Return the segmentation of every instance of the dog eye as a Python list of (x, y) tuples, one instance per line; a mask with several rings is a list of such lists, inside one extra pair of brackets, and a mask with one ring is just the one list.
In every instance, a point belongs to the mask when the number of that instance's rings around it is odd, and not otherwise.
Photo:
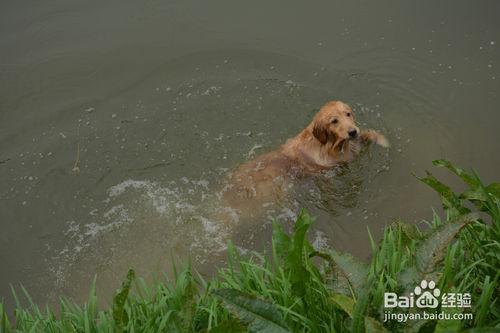
[(350, 117), (351, 115), (350, 111), (349, 113), (348, 111), (347, 116)]
[(333, 119), (332, 122), (334, 124), (338, 123), (338, 119)]

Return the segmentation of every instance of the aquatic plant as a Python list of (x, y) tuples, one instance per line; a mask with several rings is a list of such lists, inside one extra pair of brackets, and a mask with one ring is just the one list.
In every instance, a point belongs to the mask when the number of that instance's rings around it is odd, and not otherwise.
[[(26, 291), (21, 289), (28, 305), (22, 304), (18, 295), (14, 292), (17, 305), (11, 322), (0, 302), (0, 332), (289, 332), (458, 332), (463, 330), (487, 332), (500, 329), (499, 281), (500, 253), (500, 183), (484, 185), (475, 172), (470, 173), (455, 167), (447, 161), (433, 161), (436, 166), (445, 167), (462, 179), (469, 188), (458, 195), (430, 173), (419, 179), (440, 193), (445, 213), (444, 219), (435, 214), (425, 230), (398, 220), (386, 227), (378, 245), (371, 236), (372, 256), (369, 263), (362, 262), (350, 255), (331, 249), (320, 252), (313, 248), (306, 237), (313, 220), (305, 211), (301, 212), (290, 236), (277, 221), (273, 228), (272, 251), (269, 255), (254, 253), (243, 256), (229, 243), (227, 264), (218, 270), (214, 278), (207, 280), (187, 265), (180, 271), (174, 270), (173, 279), (150, 285), (130, 271), (121, 287), (116, 293), (109, 309), (98, 310), (94, 282), (87, 302), (82, 307), (61, 297), (59, 316), (48, 308), (42, 310), (34, 304)], [(471, 320), (420, 319), (404, 322), (390, 321), (384, 322), (384, 292), (391, 291), (407, 296), (421, 280), (433, 280), (442, 292), (471, 291)], [(465, 310), (440, 307), (445, 312)]]

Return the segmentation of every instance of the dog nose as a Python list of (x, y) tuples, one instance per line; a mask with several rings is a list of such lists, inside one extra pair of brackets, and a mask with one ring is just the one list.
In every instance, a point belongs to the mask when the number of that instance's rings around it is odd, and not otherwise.
[(356, 129), (352, 129), (348, 131), (348, 133), (350, 138), (354, 138), (356, 137), (358, 133)]

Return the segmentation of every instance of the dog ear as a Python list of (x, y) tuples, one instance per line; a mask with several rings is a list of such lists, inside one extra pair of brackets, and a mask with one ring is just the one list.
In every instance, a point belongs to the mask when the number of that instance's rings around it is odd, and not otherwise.
[(328, 137), (328, 133), (326, 127), (322, 124), (318, 122), (316, 122), (313, 127), (313, 134), (318, 141), (320, 141), (321, 144), (326, 144)]

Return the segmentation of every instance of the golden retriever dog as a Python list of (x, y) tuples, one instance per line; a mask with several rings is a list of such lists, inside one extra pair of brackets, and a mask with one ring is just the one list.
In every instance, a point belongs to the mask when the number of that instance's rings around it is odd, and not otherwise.
[(385, 147), (389, 146), (387, 139), (381, 134), (374, 130), (361, 130), (356, 126), (355, 119), (352, 109), (346, 104), (340, 101), (330, 101), (323, 106), (315, 116), (309, 125), (296, 136), (287, 140), (287, 142), (277, 149), (257, 157), (250, 161), (239, 166), (230, 176), (229, 186), (224, 193), (224, 199), (231, 207), (242, 210), (246, 210), (251, 213), (259, 207), (254, 204), (261, 205), (266, 202), (273, 202), (279, 200), (284, 195), (284, 188), (292, 179), (319, 173), (341, 163), (350, 162), (360, 152), (362, 145), (373, 142)]

